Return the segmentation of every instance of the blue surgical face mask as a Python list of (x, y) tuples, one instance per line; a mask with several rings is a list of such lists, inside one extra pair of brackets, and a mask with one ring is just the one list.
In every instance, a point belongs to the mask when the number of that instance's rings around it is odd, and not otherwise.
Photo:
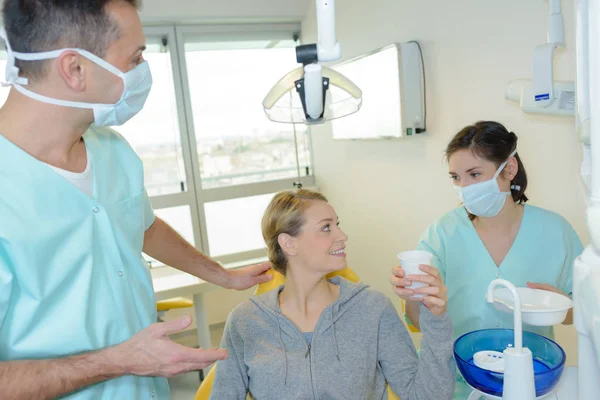
[[(468, 212), (479, 217), (493, 217), (499, 214), (505, 204), (507, 196), (511, 195), (511, 192), (501, 192), (497, 179), (500, 174), (507, 164), (509, 159), (518, 152), (515, 150), (508, 158), (497, 170), (492, 179), (467, 186), (463, 188), (459, 186), (453, 185), (458, 197), (463, 203)], [(521, 188), (512, 186), (511, 188), (519, 189)]]
[[(6, 42), (7, 50), (6, 83), (3, 85), (12, 86), (23, 95), (45, 103), (68, 107), (89, 109), (93, 110), (95, 126), (117, 126), (122, 125), (138, 113), (143, 107), (152, 87), (152, 78), (148, 63), (146, 61), (140, 64), (130, 71), (125, 73), (99, 57), (83, 49), (70, 48), (38, 53), (23, 53), (13, 52), (7, 38), (5, 30), (0, 28), (0, 37)], [(122, 79), (124, 87), (121, 97), (117, 103), (111, 104), (103, 104), (69, 101), (51, 98), (31, 91), (25, 87), (28, 83), (27, 78), (19, 77), (19, 68), (15, 66), (15, 59), (30, 61), (46, 60), (56, 58), (66, 51), (75, 51), (105, 69)]]

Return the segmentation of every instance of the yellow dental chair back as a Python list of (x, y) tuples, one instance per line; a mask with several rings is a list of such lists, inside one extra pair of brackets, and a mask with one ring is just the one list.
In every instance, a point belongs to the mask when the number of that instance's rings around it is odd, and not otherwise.
[[(265, 283), (259, 284), (255, 291), (255, 295), (259, 295), (275, 289), (285, 283), (285, 276), (274, 270), (268, 272), (273, 275), (273, 279), (270, 281)], [(215, 366), (213, 366), (208, 374), (205, 378), (195, 396), (194, 400), (208, 400), (210, 396), (210, 393), (214, 378), (215, 370)], [(347, 266), (345, 269), (331, 273), (326, 278), (331, 278), (336, 276), (340, 276), (352, 282), (357, 282), (360, 280), (356, 274)], [(392, 391), (388, 385), (388, 400), (400, 400)]]

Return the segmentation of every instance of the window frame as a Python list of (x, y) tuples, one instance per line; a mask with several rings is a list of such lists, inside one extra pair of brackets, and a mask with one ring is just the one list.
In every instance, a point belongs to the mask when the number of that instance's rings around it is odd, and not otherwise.
[[(191, 93), (185, 56), (185, 45), (189, 38), (201, 42), (229, 42), (237, 40), (287, 40), (300, 37), (300, 23), (275, 23), (271, 24), (225, 24), (203, 25), (153, 24), (144, 26), (144, 31), (149, 41), (166, 38), (171, 59), (178, 122), (180, 130), (182, 153), (186, 178), (186, 192), (149, 197), (155, 210), (180, 206), (189, 206), (194, 236), (194, 246), (211, 258), (205, 211), (205, 203), (262, 195), (295, 188), (298, 183), (305, 187), (315, 187), (316, 183), (310, 127), (308, 127), (308, 143), (311, 168), (310, 175), (269, 181), (204, 189), (200, 171), (200, 161), (197, 155), (197, 140), (194, 126)], [(217, 261), (223, 264), (241, 263), (246, 261), (264, 258), (266, 254), (265, 248), (212, 257)], [(273, 84), (280, 77), (273, 76)]]

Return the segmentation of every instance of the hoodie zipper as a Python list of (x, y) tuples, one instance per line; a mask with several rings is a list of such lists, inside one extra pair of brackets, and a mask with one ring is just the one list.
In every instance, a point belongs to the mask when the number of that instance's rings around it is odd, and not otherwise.
[[(295, 325), (290, 323), (292, 326), (304, 340), (307, 345), (307, 350), (305, 354), (305, 359), (308, 358), (309, 364), (309, 369), (311, 385), (312, 392), (314, 400), (318, 400), (316, 388), (316, 383), (314, 379), (313, 372), (312, 351), (312, 347), (311, 342), (308, 342), (303, 332), (300, 331)], [(323, 313), (314, 327), (312, 339), (313, 341), (322, 323), (325, 313), (325, 309)], [(330, 307), (334, 307), (333, 303)], [(333, 323), (333, 319), (331, 322)]]
[[(309, 363), (309, 372), (312, 395), (314, 400), (319, 400), (315, 390), (315, 384), (313, 376), (312, 353), (312, 347), (311, 342), (307, 341), (307, 340), (303, 332), (298, 329), (297, 327), (282, 316), (287, 323), (297, 332), (306, 344), (307, 348), (305, 355), (305, 359), (309, 358), (308, 359)], [(317, 331), (323, 317), (321, 317), (317, 322), (314, 328), (313, 333), (312, 339), (314, 340)]]
[(296, 326), (292, 324), (292, 325), (301, 336), (305, 342), (307, 346), (307, 350), (305, 354), (305, 359), (309, 358), (308, 359), (309, 365), (309, 371), (311, 387), (312, 394), (314, 400), (318, 400), (317, 392), (315, 389), (316, 382), (315, 382), (313, 374), (312, 347), (311, 343), (315, 338), (321, 324), (323, 317), (324, 313), (319, 319), (313, 329), (313, 333), (310, 343), (306, 338), (303, 332), (300, 331)]
[[(312, 355), (311, 352), (311, 343), (307, 342), (307, 351), (305, 356), (305, 360), (308, 356), (309, 366), (309, 370), (311, 382), (311, 388), (313, 396), (313, 399), (317, 400), (317, 397), (315, 393), (315, 387), (313, 379)], [(314, 336), (314, 332), (313, 330), (313, 334)]]

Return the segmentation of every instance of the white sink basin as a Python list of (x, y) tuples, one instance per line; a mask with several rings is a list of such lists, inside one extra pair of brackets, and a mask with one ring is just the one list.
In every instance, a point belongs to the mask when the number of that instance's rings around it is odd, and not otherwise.
[[(543, 290), (522, 287), (517, 289), (521, 301), (522, 319), (523, 323), (535, 326), (549, 326), (561, 324), (565, 319), (569, 309), (573, 307), (573, 302), (569, 297), (556, 293)], [(509, 290), (505, 288), (499, 288), (494, 291), (494, 306), (497, 310), (508, 313), (512, 313), (514, 307), (513, 298)]]

